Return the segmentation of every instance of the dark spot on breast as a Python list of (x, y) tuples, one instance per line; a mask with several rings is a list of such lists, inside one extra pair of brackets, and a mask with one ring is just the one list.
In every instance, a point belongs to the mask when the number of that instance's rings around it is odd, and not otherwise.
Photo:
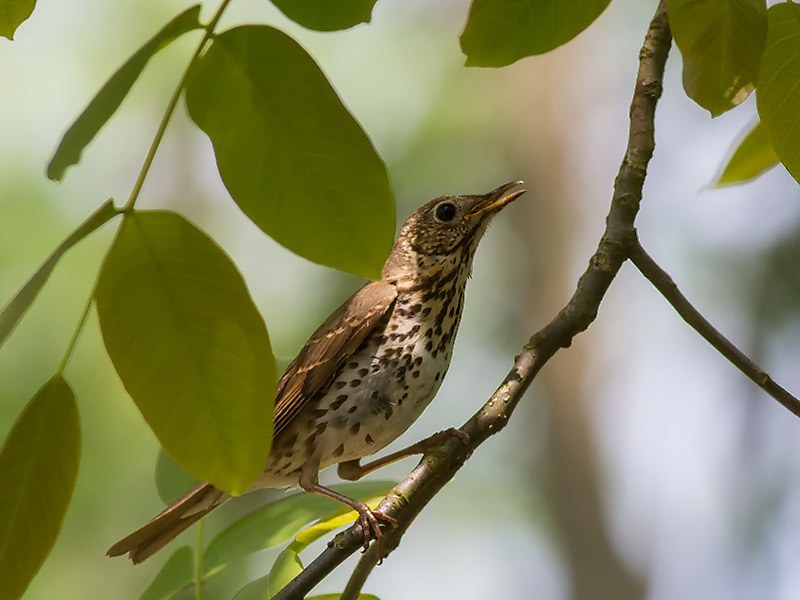
[(432, 341), (428, 341), (427, 345), (426, 343), (425, 349), (429, 352), (431, 351), (433, 346), (433, 342)]
[(365, 442), (370, 445), (374, 443), (374, 441), (372, 437), (368, 434), (367, 434), (365, 438)]
[(422, 364), (423, 360), (422, 356), (418, 356), (414, 361), (414, 364), (418, 366)]
[(430, 314), (431, 310), (431, 306), (427, 307), (421, 312), (422, 317), (426, 317)]
[(419, 378), (420, 374), (420, 372), (418, 369), (411, 374), (414, 379)]
[(359, 432), (360, 428), (360, 424), (361, 423), (357, 422), (350, 428), (349, 432), (351, 435), (355, 435)]
[(354, 405), (349, 408), (348, 410), (348, 414), (352, 414), (353, 413), (357, 410), (358, 406), (354, 404)]
[(350, 381), (349, 385), (352, 387), (357, 387), (361, 384), (361, 380), (359, 379), (354, 379)]
[(449, 311), (448, 313), (448, 317), (451, 318), (455, 315), (454, 314), (455, 308), (451, 306)]
[(342, 456), (344, 452), (344, 448), (343, 444), (340, 444), (332, 453), (333, 457), (338, 457)]
[(326, 429), (328, 424), (326, 423), (328, 422), (322, 422), (317, 425), (316, 429), (316, 433), (319, 434), (323, 433)]
[(377, 390), (372, 392), (371, 397), (373, 399), (378, 399), (379, 397), (379, 393)]
[(335, 381), (334, 388), (337, 390), (339, 390), (346, 386), (346, 382), (344, 381), (337, 381), (336, 383)]
[(338, 398), (333, 402), (332, 402), (330, 406), (331, 410), (336, 410), (347, 400), (348, 396), (346, 395), (341, 395), (336, 397)]
[(441, 375), (438, 371), (435, 376), (435, 381), (438, 381), (440, 378)]
[(347, 364), (350, 369), (354, 369), (358, 368), (359, 364), (359, 363), (354, 361)]
[(411, 316), (412, 316), (419, 312), (422, 308), (422, 305), (418, 303), (410, 307), (408, 311), (410, 317)]
[(368, 374), (369, 370), (368, 368), (363, 368), (358, 371), (358, 374), (362, 377), (366, 376)]
[(313, 417), (318, 419), (326, 415), (328, 411), (328, 409), (317, 409), (312, 412)]
[(424, 334), (425, 337), (430, 338), (431, 338), (433, 334), (433, 330), (432, 328), (428, 328)]

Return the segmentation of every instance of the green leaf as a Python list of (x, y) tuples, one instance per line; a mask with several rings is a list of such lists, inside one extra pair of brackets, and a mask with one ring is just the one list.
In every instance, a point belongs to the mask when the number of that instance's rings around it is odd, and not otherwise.
[(21, 23), (28, 19), (35, 8), (36, 0), (0, 0), (0, 35), (12, 40), (15, 32)]
[(363, 22), (370, 22), (373, 7), (377, 0), (271, 0), (290, 19), (307, 28), (320, 31), (329, 31), (347, 29)]
[(775, 166), (779, 161), (770, 141), (765, 127), (758, 121), (740, 141), (717, 180), (715, 185), (720, 186), (743, 183), (753, 179)]
[(460, 38), (462, 51), (467, 57), (466, 66), (499, 67), (509, 65), (524, 57), (545, 53), (571, 40), (586, 28), (603, 12), (611, 0), (473, 0), (464, 31)]
[(56, 375), (39, 390), (25, 408), (12, 428), (0, 452), (0, 583), (0, 599), (11, 600), (21, 596), (47, 556), (58, 535), (76, 481), (80, 455), (80, 423), (74, 396), (69, 386), (60, 375)]
[(160, 498), (166, 505), (170, 505), (182, 496), (200, 481), (190, 475), (183, 469), (161, 448), (158, 453), (155, 471), (155, 480), (156, 488)]
[(65, 133), (47, 168), (47, 175), (51, 180), (60, 181), (69, 167), (79, 162), (81, 154), (119, 107), (151, 58), (159, 51), (187, 32), (203, 27), (199, 24), (200, 5), (198, 4), (177, 15), (125, 62), (103, 86)]
[(138, 600), (169, 600), (173, 598), (183, 589), (192, 584), (194, 575), (193, 570), (193, 552), (189, 546), (182, 546), (176, 550), (164, 564), (151, 583), (141, 595)]
[(165, 211), (145, 211), (127, 215), (101, 269), (96, 298), (104, 342), (120, 378), (165, 450), (189, 473), (232, 494), (242, 494), (262, 470), (268, 456), (272, 432), (275, 367), (267, 331), (238, 271), (228, 257), (209, 237), (179, 215)]
[(757, 105), (761, 121), (767, 129), (773, 147), (777, 155), (795, 179), (800, 181), (800, 122), (798, 108), (800, 104), (800, 30), (800, 5), (789, 2), (772, 6), (768, 11), (768, 33), (758, 82)]
[(62, 242), (7, 305), (0, 314), (0, 347), (4, 343), (32, 304), (52, 272), (56, 264), (66, 251), (119, 213), (117, 213), (112, 200), (108, 200), (80, 226)]
[(667, 0), (670, 28), (683, 57), (683, 83), (686, 94), (715, 117), (743, 102), (755, 88), (759, 65), (767, 30), (766, 6), (764, 0)]
[[(211, 543), (206, 550), (203, 562), (206, 578), (217, 573), (230, 563), (237, 559), (284, 542), (289, 539), (304, 525), (323, 516), (339, 504), (334, 500), (313, 494), (301, 493), (267, 505), (250, 513), (220, 533)], [(335, 490), (351, 498), (370, 496), (380, 490), (393, 487), (396, 483), (383, 481), (351, 483), (333, 486)]]
[(186, 96), (190, 117), (207, 133), (213, 143), (220, 174), (233, 199), (260, 228), (289, 249), (313, 261), (362, 276), (377, 278), (394, 240), (394, 203), (385, 166), (362, 129), (348, 112), (314, 61), (295, 41), (276, 29), (259, 26), (243, 26), (219, 34), (190, 76)]
[(303, 571), (304, 567), (297, 553), (290, 549), (285, 549), (277, 557), (268, 575), (268, 595), (269, 599), (294, 579), (297, 575)]
[(266, 600), (269, 598), (268, 583), (268, 574), (246, 584), (234, 597), (234, 600)]

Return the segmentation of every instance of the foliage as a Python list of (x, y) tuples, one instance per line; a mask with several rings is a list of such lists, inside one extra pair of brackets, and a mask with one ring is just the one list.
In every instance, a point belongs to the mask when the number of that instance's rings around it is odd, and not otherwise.
[[(19, 598), (56, 539), (77, 475), (80, 435), (75, 398), (62, 375), (92, 304), (96, 302), (106, 348), (125, 387), (166, 451), (184, 470), (233, 494), (243, 493), (259, 474), (269, 451), (275, 371), (267, 330), (233, 261), (204, 233), (176, 213), (134, 209), (163, 134), (184, 91), (190, 117), (211, 139), (221, 177), (234, 201), (259, 228), (289, 249), (310, 260), (362, 276), (378, 277), (394, 233), (394, 202), (386, 167), (367, 136), (312, 57), (287, 34), (260, 23), (217, 32), (217, 23), (231, 0), (223, 0), (210, 22), (201, 25), (199, 4), (175, 16), (117, 70), (66, 132), (46, 172), (60, 181), (120, 106), (152, 57), (188, 31), (203, 30), (203, 36), (187, 65), (128, 200), (121, 207), (107, 201), (65, 240), (0, 314), (0, 343), (4, 342), (36, 298), (63, 253), (104, 224), (120, 215), (118, 233), (107, 253), (93, 293), (56, 374), (34, 396), (9, 434), (0, 456), (0, 598)], [(767, 9), (764, 0), (668, 0), (671, 25), (684, 61), (684, 86), (689, 97), (715, 117), (732, 109), (756, 89), (760, 122), (738, 145), (718, 181), (722, 185), (753, 179), (780, 160), (795, 178), (800, 177), (800, 87), (800, 6), (788, 1)], [(298, 553), (315, 537), (353, 519), (342, 512), (324, 517), (331, 503), (313, 496), (297, 496), (262, 508), (219, 535), (206, 549), (181, 547), (169, 559), (142, 598), (168, 598), (196, 580), (196, 572), (208, 578), (234, 560), (289, 539), (301, 527), (315, 518), (323, 519), (280, 554), (271, 573), (239, 591), (242, 599), (273, 592), (303, 566)], [(499, 67), (556, 48), (578, 35), (601, 14), (611, 0), (473, 0), (461, 40), (467, 66)], [(273, 0), (286, 15), (305, 27), (324, 31), (348, 28), (369, 21), (375, 0), (301, 1)], [(33, 10), (33, 1), (0, 0), (0, 34), (9, 38)], [(173, 499), (176, 488), (168, 482), (179, 471), (164, 463), (159, 478), (162, 495)], [(372, 497), (375, 484), (349, 492)]]

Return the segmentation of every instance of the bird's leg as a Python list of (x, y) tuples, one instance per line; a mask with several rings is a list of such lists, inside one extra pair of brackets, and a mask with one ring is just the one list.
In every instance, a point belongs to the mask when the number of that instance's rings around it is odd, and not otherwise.
[(337, 469), (337, 474), (343, 479), (355, 481), (367, 474), (384, 466), (411, 455), (422, 454), (431, 448), (440, 445), (450, 436), (455, 436), (459, 438), (467, 445), (470, 440), (469, 435), (459, 429), (452, 427), (437, 433), (406, 448), (370, 462), (364, 465), (360, 464), (358, 459), (339, 463)]
[(394, 518), (384, 514), (377, 510), (371, 510), (367, 504), (343, 495), (318, 483), (318, 474), (315, 470), (312, 477), (310, 471), (306, 478), (301, 473), (300, 485), (304, 491), (333, 499), (355, 510), (359, 515), (359, 521), (362, 529), (364, 541), (364, 551), (368, 548), (370, 540), (374, 536), (378, 545), (378, 557), (383, 558), (383, 535), (378, 520), (385, 521), (393, 527), (397, 527), (397, 522)]

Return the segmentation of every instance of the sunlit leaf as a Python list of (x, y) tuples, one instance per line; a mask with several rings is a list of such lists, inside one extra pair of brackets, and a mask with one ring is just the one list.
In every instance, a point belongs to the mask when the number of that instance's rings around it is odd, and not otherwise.
[(586, 28), (603, 12), (611, 0), (473, 0), (466, 25), (460, 39), (462, 51), (467, 57), (466, 66), (499, 67), (511, 64), (524, 57), (545, 53), (571, 40)]
[(767, 129), (775, 152), (795, 179), (800, 181), (800, 121), (798, 117), (800, 104), (800, 16), (800, 5), (789, 2), (771, 6), (768, 11), (768, 31), (764, 54), (762, 58), (757, 95), (758, 111), (762, 122)]
[(60, 375), (56, 375), (37, 392), (21, 414), (8, 435), (0, 452), (0, 599), (11, 600), (21, 596), (47, 556), (59, 532), (76, 480), (80, 455), (80, 424), (74, 396), (68, 384)]
[(273, 596), (295, 578), (299, 573), (303, 571), (303, 565), (297, 553), (290, 549), (285, 549), (277, 557), (268, 575), (268, 593), (270, 598)]
[(170, 505), (187, 492), (198, 483), (198, 480), (190, 475), (183, 469), (161, 448), (158, 453), (155, 472), (155, 480), (156, 488), (160, 498), (166, 505)]
[(116, 215), (112, 200), (108, 200), (56, 248), (50, 256), (40, 267), (11, 301), (4, 308), (0, 316), (0, 347), (3, 344), (30, 307), (52, 272), (58, 261), (66, 251)]
[(35, 7), (36, 0), (0, 0), (0, 36), (13, 40), (14, 33), (21, 23), (28, 19)]
[(233, 199), (260, 228), (289, 249), (313, 261), (360, 275), (378, 279), (383, 262), (390, 251), (394, 235), (394, 203), (385, 166), (362, 129), (348, 112), (314, 61), (293, 39), (270, 27), (243, 26), (219, 34), (190, 77), (186, 98), (190, 116), (207, 133), (213, 143), (220, 174)]
[[(234, 560), (287, 541), (304, 525), (325, 515), (340, 504), (335, 501), (318, 495), (302, 493), (267, 505), (252, 512), (223, 531), (213, 540), (206, 550), (203, 562), (207, 577), (215, 574)], [(359, 498), (372, 495), (381, 490), (393, 487), (396, 483), (383, 481), (351, 483), (333, 486), (335, 490), (351, 498)]]
[(346, 29), (361, 23), (370, 21), (372, 9), (377, 0), (271, 0), (288, 18), (307, 28), (322, 31), (328, 31)]
[(51, 180), (60, 181), (69, 167), (78, 163), (84, 149), (116, 111), (152, 57), (160, 50), (187, 32), (201, 28), (199, 21), (200, 5), (198, 4), (184, 11), (169, 22), (122, 65), (103, 86), (64, 135), (47, 168), (47, 175)]
[(182, 546), (176, 550), (164, 564), (151, 583), (138, 599), (141, 600), (169, 600), (173, 598), (183, 589), (193, 583), (193, 552), (189, 546)]
[(759, 176), (779, 163), (779, 159), (775, 153), (764, 126), (759, 121), (739, 143), (716, 182), (717, 186), (743, 183)]
[(233, 600), (266, 600), (269, 598), (268, 585), (268, 574), (250, 582), (237, 592)]
[(165, 211), (148, 211), (128, 214), (102, 268), (96, 295), (98, 312), (105, 345), (120, 378), (165, 450), (193, 476), (234, 494), (243, 493), (262, 470), (270, 450), (275, 382), (274, 362), (265, 325), (232, 261), (210, 238), (179, 215)]
[(766, 6), (764, 0), (667, 0), (670, 28), (683, 57), (683, 81), (686, 94), (715, 117), (736, 106), (746, 99), (755, 87), (767, 29)]

